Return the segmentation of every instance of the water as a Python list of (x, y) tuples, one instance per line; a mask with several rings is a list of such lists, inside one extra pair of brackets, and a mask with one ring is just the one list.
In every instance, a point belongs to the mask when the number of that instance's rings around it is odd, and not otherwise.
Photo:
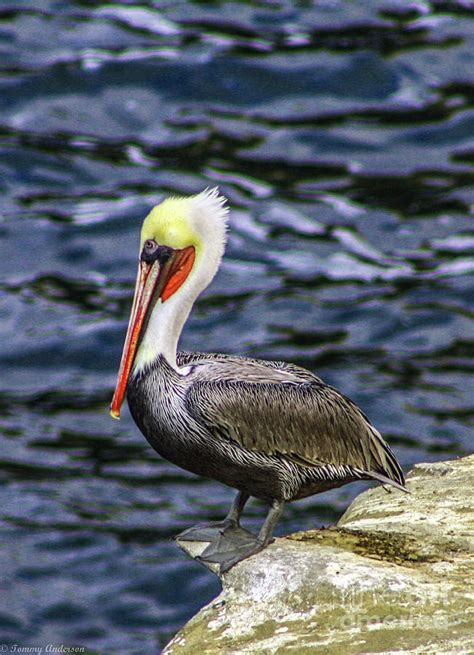
[[(196, 307), (183, 336), (182, 347), (291, 360), (310, 368), (358, 402), (393, 445), (406, 470), (416, 462), (460, 457), (472, 451), (473, 298), (474, 4), (467, 1), (365, 2), (309, 1), (116, 3), (11, 0), (0, 7), (0, 82), (1, 306), (1, 561), (0, 642), (40, 647), (49, 643), (82, 646), (94, 653), (153, 654), (201, 606), (218, 593), (218, 580), (175, 548), (169, 537), (191, 524), (224, 515), (233, 491), (194, 477), (158, 459), (125, 413), (120, 423), (109, 420), (107, 408), (113, 390), (133, 288), (139, 226), (148, 209), (169, 193), (190, 193), (218, 184), (232, 206), (230, 241), (220, 273)], [(354, 485), (288, 506), (279, 533), (333, 523), (362, 486)], [(266, 510), (256, 502), (247, 512), (249, 526), (256, 529)]]

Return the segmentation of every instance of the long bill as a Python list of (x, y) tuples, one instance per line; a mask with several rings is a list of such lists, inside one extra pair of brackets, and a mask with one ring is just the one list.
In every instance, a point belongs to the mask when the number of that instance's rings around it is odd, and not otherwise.
[(120, 416), (120, 409), (124, 399), (128, 381), (145, 320), (149, 313), (160, 274), (160, 264), (156, 261), (150, 264), (142, 260), (139, 264), (132, 308), (123, 350), (120, 365), (117, 382), (110, 409), (110, 415), (117, 420)]
[(195, 250), (193, 246), (188, 246), (183, 249), (171, 250), (170, 255), (164, 264), (160, 264), (157, 258), (154, 262), (147, 262), (141, 259), (139, 264), (132, 308), (126, 336), (115, 390), (110, 409), (110, 415), (117, 420), (120, 416), (120, 409), (124, 399), (130, 374), (141, 337), (146, 328), (149, 317), (158, 299), (165, 303), (182, 285), (192, 269), (195, 258)]

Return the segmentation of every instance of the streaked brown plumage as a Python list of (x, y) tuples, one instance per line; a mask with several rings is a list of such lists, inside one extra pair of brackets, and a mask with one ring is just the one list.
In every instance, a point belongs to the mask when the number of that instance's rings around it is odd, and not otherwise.
[[(186, 375), (180, 375), (161, 358), (137, 376), (130, 379), (127, 398), (134, 420), (155, 450), (171, 462), (198, 475), (212, 478), (239, 490), (241, 507), (236, 516), (237, 522), (229, 526), (224, 522), (184, 531), (182, 539), (216, 541), (202, 558), (206, 561), (219, 563), (223, 571), (268, 543), (274, 523), (264, 525), (261, 543), (250, 543), (237, 521), (249, 495), (259, 498), (271, 504), (269, 517), (277, 519), (285, 503), (341, 486), (360, 479), (372, 479), (404, 490), (404, 476), (393, 452), (357, 406), (350, 400), (306, 370), (291, 364), (202, 353), (178, 353), (178, 365), (187, 369)], [(228, 542), (237, 535), (238, 546), (232, 558), (228, 557), (228, 544), (224, 549), (220, 532)]]
[[(301, 466), (310, 469), (347, 466), (376, 479), (384, 478), (386, 482), (404, 485), (403, 474), (393, 453), (363, 413), (352, 401), (308, 371), (289, 363), (247, 359), (220, 355), (192, 354), (182, 356), (184, 362), (196, 364), (186, 395), (188, 407), (193, 407), (194, 414), (218, 438), (232, 440), (250, 451), (281, 457)], [(302, 488), (295, 497), (302, 497), (312, 492)]]

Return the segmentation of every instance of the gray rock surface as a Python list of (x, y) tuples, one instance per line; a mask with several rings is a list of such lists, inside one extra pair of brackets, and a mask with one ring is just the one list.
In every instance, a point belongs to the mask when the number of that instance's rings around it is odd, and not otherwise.
[[(262, 655), (280, 653), (340, 655), (377, 653), (422, 654), (474, 654), (474, 515), (473, 508), (474, 460), (473, 456), (442, 463), (417, 465), (408, 476), (409, 495), (398, 492), (386, 493), (382, 487), (371, 489), (356, 498), (336, 527), (297, 533), (278, 539), (263, 552), (239, 564), (223, 577), (223, 592), (183, 627), (164, 650), (164, 655), (235, 655), (241, 653)], [(207, 544), (196, 545), (201, 552)]]

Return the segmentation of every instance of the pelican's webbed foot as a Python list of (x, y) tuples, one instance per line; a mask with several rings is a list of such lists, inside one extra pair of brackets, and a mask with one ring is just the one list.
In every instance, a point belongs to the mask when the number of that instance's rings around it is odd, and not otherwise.
[(175, 540), (180, 541), (188, 541), (213, 542), (229, 532), (247, 532), (241, 528), (236, 521), (227, 518), (222, 521), (198, 525), (185, 530), (174, 537)]
[(228, 571), (236, 564), (263, 550), (272, 540), (272, 534), (284, 507), (284, 502), (280, 501), (274, 500), (266, 519), (257, 537), (249, 532), (237, 526), (233, 529), (229, 529), (220, 533), (213, 542), (211, 542), (196, 560), (206, 563), (214, 563), (219, 564), (219, 573), (222, 574)]
[(198, 561), (205, 563), (212, 563), (219, 564), (219, 570), (220, 574), (225, 573), (237, 563), (261, 551), (268, 544), (261, 541), (254, 535), (247, 531), (240, 528), (240, 529), (220, 534), (213, 542), (208, 545), (201, 555), (195, 558)]

